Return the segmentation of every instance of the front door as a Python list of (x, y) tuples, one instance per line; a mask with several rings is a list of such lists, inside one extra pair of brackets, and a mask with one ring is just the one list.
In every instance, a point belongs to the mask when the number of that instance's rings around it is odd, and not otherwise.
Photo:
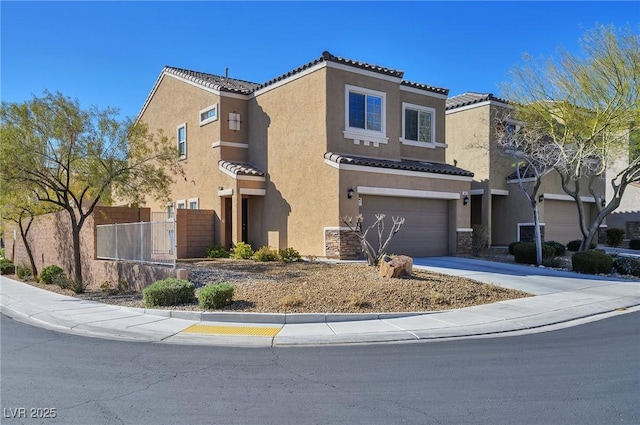
[(232, 198), (228, 197), (223, 198), (224, 206), (224, 245), (226, 249), (232, 249), (232, 228), (233, 222), (232, 218), (233, 214), (232, 203)]
[(244, 242), (248, 242), (248, 198), (243, 198), (242, 201), (242, 241)]

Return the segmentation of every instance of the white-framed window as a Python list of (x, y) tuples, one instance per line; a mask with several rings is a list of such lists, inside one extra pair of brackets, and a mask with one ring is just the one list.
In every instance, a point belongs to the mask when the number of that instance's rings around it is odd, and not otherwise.
[(187, 129), (186, 122), (177, 126), (177, 144), (178, 156), (182, 159), (186, 158), (187, 154)]
[(171, 220), (172, 219), (176, 216), (175, 215), (174, 204), (171, 202), (167, 204), (167, 218)]
[(355, 139), (368, 140), (374, 142), (374, 145), (378, 143), (387, 143), (386, 132), (386, 93), (369, 89), (349, 85), (345, 85), (345, 137)]
[(435, 118), (436, 112), (434, 108), (428, 107), (402, 102), (402, 138), (401, 140), (403, 144), (418, 146), (435, 145)]
[(185, 200), (180, 200), (176, 202), (176, 208), (179, 209), (186, 209), (186, 206), (187, 204)]
[(198, 209), (199, 203), (199, 202), (198, 198), (192, 198), (188, 200), (188, 208), (191, 209)]
[(203, 109), (199, 112), (199, 117), (200, 127), (210, 122), (218, 120), (218, 104), (215, 104)]
[(229, 129), (233, 131), (239, 131), (240, 129), (241, 119), (240, 114), (234, 111), (229, 113), (228, 123), (229, 125)]

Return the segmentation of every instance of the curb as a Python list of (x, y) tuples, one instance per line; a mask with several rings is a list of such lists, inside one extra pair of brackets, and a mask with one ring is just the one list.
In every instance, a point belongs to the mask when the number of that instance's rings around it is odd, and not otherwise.
[(150, 309), (131, 307), (122, 307), (122, 309), (127, 309), (142, 314), (152, 315), (167, 318), (177, 318), (187, 320), (203, 322), (241, 322), (263, 324), (278, 324), (282, 325), (289, 324), (330, 323), (341, 322), (348, 322), (391, 319), (417, 316), (442, 312), (442, 311), (409, 312), (389, 313), (262, 313), (240, 312), (213, 312), (197, 311), (175, 310)]

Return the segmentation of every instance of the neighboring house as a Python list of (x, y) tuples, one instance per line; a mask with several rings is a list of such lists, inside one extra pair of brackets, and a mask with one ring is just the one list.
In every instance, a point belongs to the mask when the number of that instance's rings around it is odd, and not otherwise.
[[(625, 239), (640, 239), (640, 183), (632, 183), (627, 186), (621, 200), (620, 206), (612, 213), (607, 218), (607, 224), (609, 228), (619, 228), (625, 230)], [(631, 155), (638, 155), (639, 151), (634, 153), (627, 149), (618, 154), (615, 160), (607, 170), (606, 179), (606, 198), (608, 203), (611, 200), (613, 192), (610, 182), (621, 171), (628, 167)], [(640, 137), (637, 135), (640, 130), (635, 129), (636, 137)]]
[(228, 247), (245, 240), (255, 248), (266, 245), (278, 249), (293, 247), (303, 254), (339, 258), (353, 258), (359, 256), (359, 242), (342, 222), (342, 218), (364, 215), (365, 224), (372, 223), (374, 213), (386, 213), (389, 229), (392, 216), (402, 216), (407, 220), (389, 248), (389, 252), (417, 256), (454, 254), (470, 248), (470, 209), (464, 194), (470, 190), (473, 173), (445, 163), (445, 104), (448, 90), (403, 80), (403, 72), (338, 57), (324, 51), (321, 57), (263, 84), (170, 67), (163, 68), (138, 117), (153, 131), (160, 129), (174, 138), (185, 173), (171, 188), (172, 200), (169, 204), (150, 204), (151, 210), (172, 212), (182, 207), (215, 210), (215, 240)]
[[(446, 105), (446, 135), (448, 144), (447, 155), (448, 161), (474, 172), (471, 194), (472, 225), (484, 225), (488, 231), (491, 245), (506, 245), (517, 240), (531, 240), (533, 233), (533, 219), (531, 206), (519, 187), (515, 172), (515, 164), (512, 158), (499, 153), (496, 146), (496, 124), (499, 117), (503, 116), (512, 108), (506, 100), (488, 94), (470, 92), (448, 98)], [(574, 200), (562, 190), (559, 173), (552, 171), (543, 177), (541, 186), (538, 192), (540, 220), (545, 240), (554, 240), (565, 244), (571, 240), (582, 239), (578, 221), (577, 207)], [(596, 199), (589, 195), (582, 196), (590, 220), (597, 215)], [(604, 194), (604, 179), (597, 182), (600, 193)]]

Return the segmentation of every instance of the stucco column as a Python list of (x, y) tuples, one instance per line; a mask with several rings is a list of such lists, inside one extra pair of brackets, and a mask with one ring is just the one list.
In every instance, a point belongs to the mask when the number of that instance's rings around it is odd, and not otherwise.
[(233, 244), (237, 244), (240, 241), (242, 241), (242, 196), (237, 188), (236, 189), (233, 194), (232, 199), (232, 238)]

